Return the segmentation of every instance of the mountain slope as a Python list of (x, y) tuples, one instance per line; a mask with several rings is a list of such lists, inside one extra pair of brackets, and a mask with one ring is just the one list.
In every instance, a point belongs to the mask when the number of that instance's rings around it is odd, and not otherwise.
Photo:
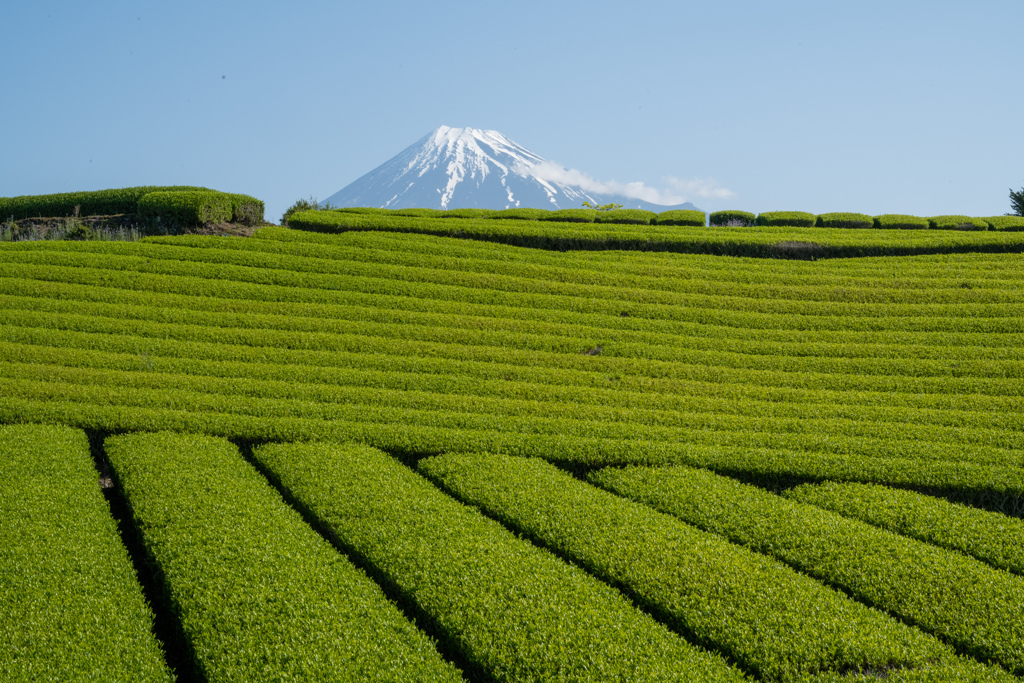
[(483, 208), (500, 209), (516, 207), (557, 208), (578, 208), (585, 201), (595, 204), (619, 203), (625, 207), (662, 211), (670, 209), (695, 209), (692, 204), (664, 206), (619, 195), (588, 192), (579, 186), (545, 179), (541, 171), (551, 163), (512, 141), (497, 131), (441, 126), (388, 161), (326, 199), (323, 203), (335, 206), (365, 206), (387, 208)]

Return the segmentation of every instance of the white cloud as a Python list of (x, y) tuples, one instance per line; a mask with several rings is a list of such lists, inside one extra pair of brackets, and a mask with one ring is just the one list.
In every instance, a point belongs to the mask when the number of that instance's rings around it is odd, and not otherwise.
[(720, 187), (717, 181), (713, 179), (694, 179), (684, 180), (673, 177), (669, 177), (666, 182), (679, 193), (692, 197), (719, 199), (729, 199), (735, 197), (736, 193), (724, 187)]
[(641, 182), (621, 183), (617, 181), (600, 181), (580, 171), (567, 168), (554, 162), (546, 161), (531, 165), (518, 164), (511, 170), (518, 174), (531, 176), (543, 182), (554, 183), (576, 187), (588, 193), (619, 195), (661, 205), (670, 205), (681, 204), (694, 199), (705, 199), (709, 198), (724, 199), (734, 197), (735, 193), (728, 189), (720, 186), (714, 179), (699, 179), (683, 180), (672, 177), (666, 179), (667, 189), (661, 189), (648, 186)]

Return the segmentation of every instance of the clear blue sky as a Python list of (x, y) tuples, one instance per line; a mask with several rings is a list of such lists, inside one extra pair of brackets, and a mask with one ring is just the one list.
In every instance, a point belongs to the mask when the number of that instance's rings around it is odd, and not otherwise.
[(157, 184), (195, 184), (259, 196), (273, 222), (299, 197), (326, 198), (440, 125), (495, 129), (539, 155), (603, 181), (638, 182), (661, 189), (673, 178), (730, 190), (732, 198), (688, 196), (700, 208), (884, 213), (996, 215), (1009, 211), (1008, 189), (1024, 187), (1024, 4), (1021, 0), (929, 1), (564, 1), (311, 2), (67, 1), (6, 2), (0, 12), (4, 48), (0, 66), (0, 196)]

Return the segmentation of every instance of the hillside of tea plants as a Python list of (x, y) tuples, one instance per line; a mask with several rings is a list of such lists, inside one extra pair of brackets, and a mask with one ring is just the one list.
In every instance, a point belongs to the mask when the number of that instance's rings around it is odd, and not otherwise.
[(555, 216), (308, 210), (248, 238), (189, 235), (149, 237), (137, 242), (27, 241), (0, 243), (0, 681), (212, 681), (1010, 681), (1024, 677), (1024, 235), (1012, 226), (889, 228), (855, 214), (830, 214), (823, 224), (696, 225), (692, 216), (613, 224), (580, 212)]

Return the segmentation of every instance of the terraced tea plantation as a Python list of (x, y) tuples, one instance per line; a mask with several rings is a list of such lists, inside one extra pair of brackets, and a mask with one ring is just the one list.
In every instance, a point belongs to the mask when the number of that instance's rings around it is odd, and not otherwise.
[(291, 224), (324, 232), (262, 227), (253, 238), (174, 236), (132, 242), (19, 242), (0, 246), (0, 681), (1016, 681), (1024, 671), (1024, 232), (816, 228), (580, 225), (571, 222), (297, 213)]

